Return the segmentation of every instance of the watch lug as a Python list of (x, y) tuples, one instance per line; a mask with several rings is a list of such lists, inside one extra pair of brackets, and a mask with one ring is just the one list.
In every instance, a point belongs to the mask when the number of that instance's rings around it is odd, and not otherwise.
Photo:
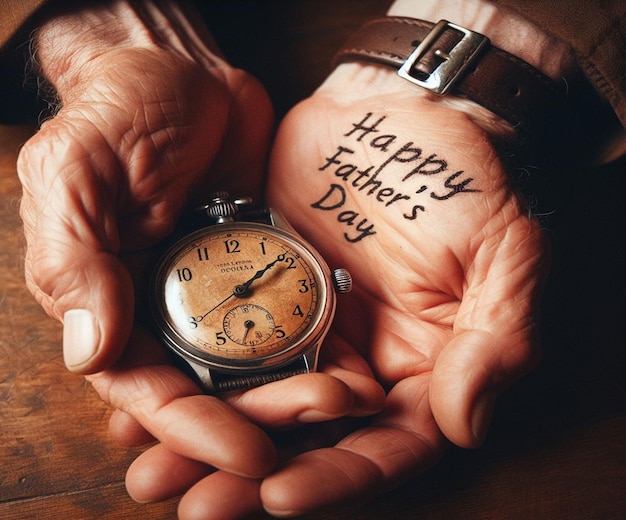
[(313, 372), (317, 371), (318, 358), (320, 347), (320, 342), (314, 344), (307, 348), (303, 354), (303, 359), (308, 372)]
[(281, 211), (275, 208), (268, 208), (268, 212), (270, 220), (271, 225), (280, 229), (286, 230), (299, 236), (299, 234), (294, 228), (287, 220), (284, 216)]
[(187, 363), (199, 379), (201, 384), (204, 389), (210, 392), (214, 391), (215, 389), (209, 368), (201, 365), (189, 360), (186, 360)]

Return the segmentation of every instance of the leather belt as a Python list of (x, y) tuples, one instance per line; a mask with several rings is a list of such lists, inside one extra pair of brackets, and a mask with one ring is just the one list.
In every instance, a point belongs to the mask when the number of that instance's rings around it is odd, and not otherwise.
[(452, 94), (472, 100), (501, 117), (518, 130), (541, 127), (542, 123), (556, 117), (567, 109), (564, 93), (558, 91), (556, 83), (526, 62), (502, 50), (492, 46), (487, 37), (443, 20), (436, 24), (416, 19), (400, 17), (389, 17), (368, 22), (340, 49), (335, 58), (335, 62), (358, 61), (368, 61), (397, 68), (399, 76), (439, 95)]

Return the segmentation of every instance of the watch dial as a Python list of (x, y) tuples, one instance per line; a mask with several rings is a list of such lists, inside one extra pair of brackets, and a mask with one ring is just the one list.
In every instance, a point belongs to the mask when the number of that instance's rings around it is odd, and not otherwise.
[(240, 224), (234, 225), (224, 224), (193, 233), (174, 246), (159, 268), (155, 286), (162, 322), (174, 332), (176, 348), (203, 360), (248, 361), (279, 355), (297, 344), (315, 328), (323, 313), (326, 291), (323, 271), (315, 258), (295, 240), (269, 226)]

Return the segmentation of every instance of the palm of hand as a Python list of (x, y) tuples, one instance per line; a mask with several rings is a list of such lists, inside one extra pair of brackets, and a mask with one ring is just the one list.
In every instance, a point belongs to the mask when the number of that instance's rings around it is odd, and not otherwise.
[[(334, 331), (363, 355), (378, 380), (389, 389), (386, 406), (370, 426), (338, 442), (339, 449), (306, 453), (266, 480), (262, 488), (267, 508), (300, 510), (379, 488), (429, 466), (441, 455), (445, 437), (462, 446), (476, 446), (482, 440), (496, 393), (530, 368), (536, 360), (533, 321), (537, 293), (543, 273), (542, 240), (538, 225), (528, 218), (512, 190), (494, 150), (481, 130), (460, 113), (399, 93), (361, 98), (355, 103), (338, 102), (323, 90), (289, 113), (277, 137), (270, 168), (269, 198), (333, 265), (346, 266), (352, 274), (356, 291), (341, 301)], [(331, 482), (350, 482), (329, 492), (318, 482), (322, 471)], [(323, 353), (332, 360), (333, 351)]]

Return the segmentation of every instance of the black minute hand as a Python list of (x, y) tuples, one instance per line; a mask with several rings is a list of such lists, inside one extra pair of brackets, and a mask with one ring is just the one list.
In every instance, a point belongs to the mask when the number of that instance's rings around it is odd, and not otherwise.
[(234, 289), (234, 295), (240, 297), (244, 296), (247, 292), (251, 284), (256, 280), (260, 278), (278, 262), (285, 260), (285, 254), (280, 254), (274, 261), (268, 264), (262, 269), (256, 272), (254, 276), (243, 284), (237, 285)]

